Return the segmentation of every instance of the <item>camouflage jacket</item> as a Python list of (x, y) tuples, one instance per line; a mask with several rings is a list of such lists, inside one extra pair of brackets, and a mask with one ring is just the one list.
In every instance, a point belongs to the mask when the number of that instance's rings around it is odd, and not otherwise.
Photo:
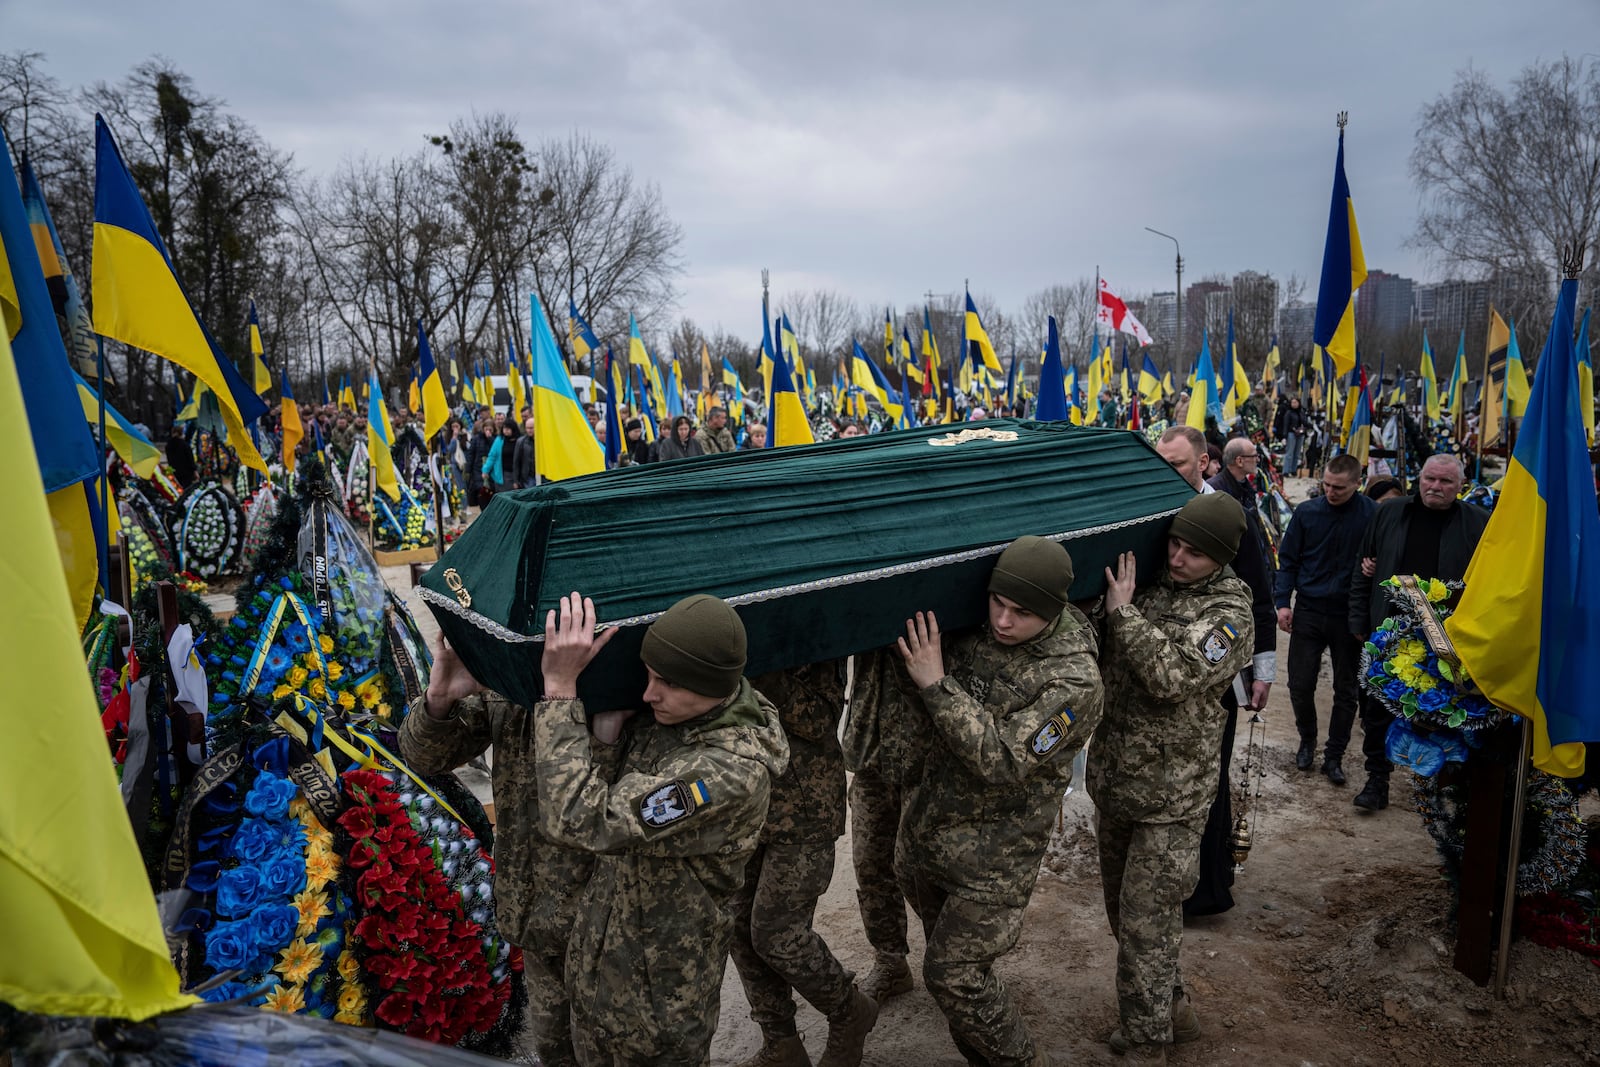
[(1086, 618), (1070, 605), (1052, 625), (1030, 641), (1012, 647), (999, 644), (986, 630), (957, 638), (946, 652), (947, 676), (918, 694), (936, 729), (924, 773), (908, 800), (901, 838), (906, 862), (922, 877), (962, 898), (1012, 907), (1024, 907), (1031, 894), (1059, 801), (1070, 778), (1072, 758), (1100, 719), (1104, 693), (1095, 659), (1097, 640)]
[(855, 656), (855, 675), (842, 741), (845, 764), (852, 773), (871, 772), (899, 785), (914, 784), (921, 776), (932, 734), (927, 712), (905, 670), (903, 659), (894, 646)]
[(1102, 667), (1107, 696), (1105, 715), (1089, 749), (1088, 788), (1098, 807), (1123, 819), (1163, 823), (1204, 821), (1218, 786), (1220, 745), (1227, 715), (1219, 699), (1236, 674), (1250, 663), (1254, 635), (1250, 589), (1226, 568), (1201, 582), (1179, 586), (1164, 572), (1158, 583), (1138, 593), (1133, 604), (1109, 611)]
[(607, 1031), (643, 1037), (658, 1048), (661, 1059), (677, 1059), (709, 1046), (732, 929), (727, 900), (740, 886), (766, 816), (771, 779), (785, 770), (789, 754), (775, 708), (742, 679), (738, 693), (725, 708), (676, 726), (634, 721), (624, 736), (621, 772), (613, 785), (595, 767), (583, 705), (578, 699), (541, 702), (534, 713), (542, 828), (553, 838), (598, 853), (594, 872), (580, 900), (568, 954), (567, 982), (576, 1015)]
[(697, 432), (697, 436), (701, 443), (702, 450), (706, 454), (715, 454), (735, 451), (735, 441), (732, 432), (725, 424), (722, 429), (714, 431), (707, 426), (702, 426)]
[[(425, 697), (414, 701), (399, 733), (400, 752), (412, 769), (423, 774), (445, 773), (494, 747), (492, 786), (496, 811), (495, 860), (495, 899), (499, 929), (511, 942), (528, 948), (564, 944), (569, 936), (579, 894), (589, 878), (595, 862), (590, 853), (554, 842), (540, 828), (533, 744), (533, 717), (527, 709), (491, 692), (458, 700), (445, 720), (436, 720), (425, 714)], [(602, 768), (601, 774), (614, 774), (613, 759)]]
[(788, 770), (773, 779), (767, 818), (761, 833), (761, 842), (835, 841), (844, 831), (846, 782), (844, 761), (837, 732), (845, 698), (845, 660), (836, 660), (763, 675), (752, 680), (752, 685), (776, 706), (790, 751)]
[(356, 438), (356, 431), (352, 426), (347, 426), (342, 430), (336, 427), (328, 434), (328, 443), (343, 462), (347, 461), (353, 451)]

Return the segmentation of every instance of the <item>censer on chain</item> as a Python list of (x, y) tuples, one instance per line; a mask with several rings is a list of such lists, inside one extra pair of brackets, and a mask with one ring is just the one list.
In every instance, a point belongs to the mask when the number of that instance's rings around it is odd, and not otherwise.
[(1236, 874), (1242, 870), (1253, 844), (1260, 807), (1259, 802), (1265, 777), (1265, 755), (1266, 721), (1257, 708), (1248, 721), (1247, 740), (1240, 783), (1235, 806), (1236, 813), (1230, 833), (1229, 844)]

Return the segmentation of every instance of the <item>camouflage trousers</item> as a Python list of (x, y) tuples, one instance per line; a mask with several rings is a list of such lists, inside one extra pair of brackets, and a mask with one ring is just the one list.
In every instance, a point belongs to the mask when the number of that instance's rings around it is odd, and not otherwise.
[(835, 844), (831, 839), (802, 842), (773, 842), (759, 847), (746, 866), (744, 886), (731, 898), (735, 924), (731, 952), (750, 1006), (750, 1014), (769, 1041), (796, 1035), (794, 991), (827, 1017), (848, 1003), (854, 977), (840, 963), (812, 924), (817, 902), (830, 883), (834, 867)]
[(848, 792), (852, 829), (852, 857), (858, 886), (857, 895), (864, 928), (870, 944), (878, 952), (902, 955), (908, 954), (906, 900), (894, 868), (897, 839), (905, 797), (905, 788), (874, 771), (864, 770), (854, 773)]
[(1153, 823), (1121, 820), (1102, 809), (1098, 811), (1097, 837), (1106, 913), (1118, 946), (1116, 978), (1121, 1031), (1132, 1043), (1171, 1043), (1171, 1005), (1175, 993), (1183, 988), (1179, 960), (1183, 929), (1182, 904), (1194, 890), (1199, 879), (1200, 845), (1206, 814), (1192, 823)]
[(591, 1027), (575, 1025), (574, 1034), (578, 1062), (584, 1067), (706, 1067), (710, 1064), (709, 1037), (697, 1051), (681, 1050), (675, 1053), (664, 1052), (655, 1041), (647, 1040), (635, 1040), (628, 1035), (612, 1036), (603, 1035)]
[(538, 841), (533, 847), (541, 868), (533, 899), (527, 906), (523, 928), (514, 935), (524, 954), (524, 975), (528, 997), (526, 1017), (531, 1040), (542, 1064), (548, 1067), (576, 1067), (577, 1061), (572, 1038), (571, 1005), (565, 982), (565, 963), (577, 902), (595, 865), (591, 854)]
[(921, 920), (926, 938), (923, 967), (925, 985), (945, 1016), (954, 1044), (970, 1064), (1026, 1067), (1034, 1062), (1035, 1047), (1020, 1012), (993, 968), (994, 961), (1014, 948), (1021, 934), (1024, 909), (974, 901), (948, 893), (929, 882), (920, 871), (907, 871), (906, 894)]

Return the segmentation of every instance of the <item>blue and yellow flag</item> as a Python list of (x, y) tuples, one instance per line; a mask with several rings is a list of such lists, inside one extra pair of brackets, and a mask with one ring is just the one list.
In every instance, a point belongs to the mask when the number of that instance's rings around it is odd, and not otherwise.
[[(0, 669), (9, 680), (9, 695), (0, 707), (0, 726), (7, 740), (0, 748), (0, 776), (10, 797), (28, 799), (0, 805), (0, 929), (6, 931), (6, 950), (0, 953), (0, 999), (25, 1012), (67, 1016), (106, 1016), (139, 1020), (196, 1003), (181, 993), (140, 855), (107, 753), (95, 698), (87, 676), (71, 599), (61, 571), (44, 485), (34, 464), (17, 459), (31, 454), (30, 416), (5, 330), (0, 330), (0, 452), (11, 460), (0, 465), (0, 498), (6, 505), (6, 551), (0, 554), (0, 586), (6, 590), (7, 609), (0, 613)], [(47, 729), (38, 719), (41, 708), (49, 709)], [(60, 343), (53, 315), (46, 322)]]
[(1220, 419), (1222, 408), (1219, 383), (1213, 366), (1207, 333), (1203, 330), (1202, 345), (1195, 369), (1195, 375), (1186, 416), (1186, 425), (1202, 431), (1206, 428), (1207, 415)]
[(256, 394), (265, 400), (272, 383), (270, 371), (264, 359), (264, 349), (256, 307), (252, 298), (249, 303), (248, 322), (248, 341), (252, 359), (253, 379), (253, 387)]
[(281, 379), (281, 420), (282, 440), (281, 444), (282, 462), (286, 472), (293, 474), (297, 460), (297, 448), (304, 435), (304, 429), (293, 392), (289, 374), (285, 372)]
[(939, 374), (941, 365), (936, 338), (932, 330), (930, 309), (925, 305), (923, 327), (920, 340), (920, 353), (922, 368), (931, 384), (931, 394), (935, 397), (939, 396), (940, 388)]
[(578, 400), (571, 379), (564, 365), (552, 329), (536, 295), (530, 294), (530, 310), (532, 329), (530, 362), (532, 415), (535, 421), (535, 469), (539, 476), (552, 481), (602, 471), (606, 466), (605, 453)]
[(374, 474), (377, 487), (394, 502), (401, 498), (393, 460), (392, 449), (394, 435), (381, 385), (377, 377), (376, 370), (369, 370), (368, 388), (368, 413), (367, 422), (369, 463)]
[(1070, 415), (1063, 368), (1057, 321), (1054, 316), (1047, 316), (1047, 340), (1041, 365), (1038, 396), (1033, 415), (1036, 419), (1048, 421), (1059, 421), (1068, 419)]
[(103, 119), (97, 115), (95, 219), (93, 230), (92, 299), (95, 332), (157, 355), (187, 369), (205, 382), (218, 401), (229, 442), (245, 465), (264, 473), (267, 467), (244, 427), (266, 413), (266, 405), (237, 372), (196, 315), (178, 279), (165, 246)]
[(509, 395), (508, 411), (519, 425), (523, 422), (526, 402), (525, 385), (514, 339), (508, 339), (508, 356), (507, 387)]
[(1588, 444), (1592, 447), (1594, 439), (1595, 411), (1594, 379), (1591, 359), (1589, 333), (1590, 309), (1585, 308), (1576, 343), (1578, 367), (1578, 397)]
[(342, 375), (339, 396), (339, 407), (354, 412), (358, 410), (355, 392), (348, 379), (348, 375)]
[(788, 360), (798, 383), (804, 379), (806, 369), (802, 359), (796, 333), (785, 312), (779, 316), (779, 339), (780, 347)]
[(1464, 329), (1458, 339), (1458, 349), (1446, 390), (1447, 407), (1453, 419), (1457, 421), (1459, 431), (1461, 421), (1464, 417), (1466, 409), (1466, 390), (1468, 375), (1464, 342)]
[(634, 316), (630, 312), (629, 331), (629, 355), (628, 362), (632, 365), (648, 368), (652, 361), (642, 339), (637, 322)]
[(92, 376), (97, 373), (97, 345), (90, 316), (77, 281), (68, 264), (56, 229), (31, 164), (24, 158), (22, 165), (22, 198), (47, 286), (70, 362), (79, 373)]
[(772, 359), (771, 386), (769, 405), (768, 447), (814, 443), (814, 436), (785, 359)]
[(1581, 428), (1576, 354), (1572, 342), (1578, 281), (1564, 280), (1523, 423), (1493, 514), (1468, 567), (1459, 606), (1444, 625), (1469, 676), (1493, 704), (1529, 719), (1533, 728), (1533, 764), (1540, 771), (1568, 778), (1583, 774), (1586, 742), (1600, 741), (1600, 708), (1593, 695), (1600, 687), (1600, 514), (1596, 511), (1592, 470)]
[(742, 385), (737, 371), (725, 356), (722, 362), (721, 380), (722, 384), (730, 388), (737, 388)]
[(424, 417), (424, 439), (430, 449), (434, 435), (443, 429), (449, 418), (450, 412), (443, 385), (421, 319), (417, 323), (419, 350), (418, 375), (421, 380), (420, 392)]
[(997, 374), (1003, 370), (969, 291), (966, 293), (964, 327), (967, 349), (963, 353), (963, 361), (976, 366), (978, 361), (972, 355), (981, 356), (982, 365)]
[(876, 366), (859, 343), (852, 338), (851, 383), (866, 394), (876, 398), (892, 422), (899, 423), (903, 417), (903, 405), (897, 401), (895, 393), (881, 369)]
[(622, 393), (619, 370), (615, 362), (611, 348), (607, 344), (604, 359), (604, 370), (607, 393), (606, 412), (606, 439), (604, 443), (604, 461), (607, 469), (616, 468), (620, 463), (624, 439), (624, 430), (619, 414)]
[[(108, 402), (105, 406), (107, 442), (138, 477), (147, 479), (152, 477), (161, 459), (160, 451), (130, 422)], [(98, 427), (100, 400), (98, 392), (84, 379), (74, 371), (71, 372), (86, 423), (92, 427)]]
[(1265, 359), (1261, 383), (1271, 392), (1277, 377), (1277, 373), (1281, 365), (1281, 356), (1275, 332), (1271, 337), (1268, 354)]
[(1366, 279), (1367, 270), (1344, 164), (1344, 123), (1341, 115), (1338, 149), (1314, 326), (1314, 340), (1333, 360), (1336, 375), (1345, 375), (1354, 368), (1356, 356), (1356, 340), (1354, 298), (1356, 291)]
[(1514, 418), (1522, 418), (1525, 414), (1530, 396), (1530, 385), (1522, 359), (1513, 321), (1510, 327), (1510, 338), (1506, 357), (1505, 378), (1505, 406), (1509, 415)]
[(1156, 405), (1163, 399), (1163, 386), (1159, 372), (1148, 351), (1143, 354), (1143, 362), (1139, 375), (1138, 390), (1142, 403), (1148, 406)]
[(101, 452), (86, 425), (32, 231), (15, 179), (8, 147), (0, 134), (0, 277), (0, 291), (8, 293), (7, 321), (0, 333), (9, 334), (32, 442), (30, 450), (8, 455), (8, 466), (34, 458), (55, 528), (59, 559), (67, 581), (74, 614), (80, 629), (89, 618), (97, 582), (101, 583), (105, 529), (101, 507)]
[(589, 324), (576, 307), (575, 300), (569, 298), (569, 327), (575, 361), (582, 367), (582, 361), (588, 359), (592, 362), (600, 347), (598, 339)]
[(1441, 419), (1441, 401), (1434, 362), (1425, 329), (1422, 341), (1422, 353), (1419, 368), (1419, 376), (1424, 394), (1423, 403), (1426, 416), (1430, 424)]
[(1364, 369), (1359, 369), (1359, 385), (1355, 392), (1347, 413), (1348, 425), (1346, 451), (1353, 456), (1365, 467), (1369, 459), (1372, 431), (1371, 406), (1367, 380)]

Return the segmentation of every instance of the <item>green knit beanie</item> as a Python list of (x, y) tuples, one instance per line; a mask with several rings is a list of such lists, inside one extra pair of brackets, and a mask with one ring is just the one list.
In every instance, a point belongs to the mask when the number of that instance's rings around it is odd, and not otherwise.
[(1028, 534), (1015, 540), (1001, 554), (992, 573), (988, 587), (989, 591), (1008, 598), (1034, 614), (1052, 620), (1063, 610), (1074, 575), (1070, 554), (1060, 542)]
[(1230, 563), (1236, 556), (1241, 539), (1246, 529), (1246, 517), (1241, 505), (1230, 495), (1221, 491), (1197, 496), (1188, 501), (1173, 520), (1169, 533), (1185, 541), (1204, 554), (1223, 565)]
[(640, 655), (646, 665), (667, 681), (704, 696), (726, 697), (737, 691), (747, 658), (747, 635), (742, 621), (732, 607), (714, 596), (699, 594), (679, 600), (649, 627), (644, 636)]

